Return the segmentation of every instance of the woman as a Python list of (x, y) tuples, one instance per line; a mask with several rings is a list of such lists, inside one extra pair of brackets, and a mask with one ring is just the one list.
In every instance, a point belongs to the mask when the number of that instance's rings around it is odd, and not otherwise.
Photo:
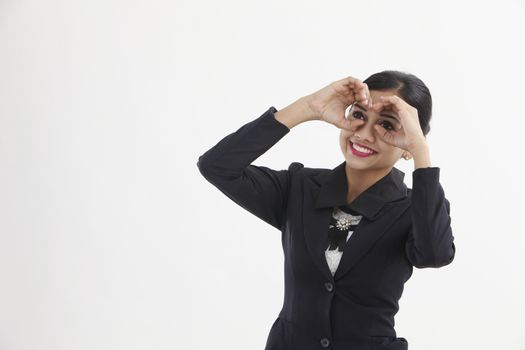
[[(394, 318), (405, 283), (412, 274), (413, 268), (442, 267), (452, 262), (455, 255), (455, 246), (450, 223), (450, 204), (439, 181), (440, 167), (431, 167), (428, 144), (425, 137), (429, 130), (432, 103), (430, 92), (423, 82), (413, 75), (397, 71), (384, 71), (373, 75), (362, 82), (358, 78), (348, 77), (334, 82), (314, 93), (300, 98), (278, 112), (273, 106), (260, 116), (228, 135), (199, 158), (198, 167), (203, 176), (233, 201), (274, 227), (280, 230), (285, 258), (285, 279), (284, 306), (270, 329), (265, 350), (354, 349), (407, 350), (408, 341), (396, 335)], [(251, 164), (297, 125), (310, 120), (323, 120), (341, 129), (340, 144), (345, 160), (333, 169), (309, 168), (298, 162), (292, 162), (286, 171)], [(401, 158), (414, 160), (412, 190), (403, 183), (404, 173), (393, 166)]]

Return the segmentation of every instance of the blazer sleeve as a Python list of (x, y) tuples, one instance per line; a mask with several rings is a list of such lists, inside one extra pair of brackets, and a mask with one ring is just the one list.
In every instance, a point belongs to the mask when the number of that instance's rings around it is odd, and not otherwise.
[(273, 114), (278, 110), (272, 106), (258, 118), (245, 124), (236, 131), (226, 136), (198, 158), (197, 166), (204, 178), (237, 204), (274, 227), (281, 230), (286, 210), (290, 177), (289, 173), (293, 162), (287, 170), (274, 170), (268, 167), (252, 165), (251, 163), (263, 154), (287, 134), (290, 130), (287, 126), (277, 120)]
[(438, 268), (450, 264), (453, 260), (455, 256), (455, 249), (454, 238), (451, 227), (450, 208), (450, 203), (445, 197), (444, 191), (439, 181), (440, 169), (439, 167), (416, 168), (412, 173), (413, 178), (411, 211), (411, 217), (412, 223), (406, 244), (406, 254), (409, 261), (417, 268), (425, 268), (429, 267)]

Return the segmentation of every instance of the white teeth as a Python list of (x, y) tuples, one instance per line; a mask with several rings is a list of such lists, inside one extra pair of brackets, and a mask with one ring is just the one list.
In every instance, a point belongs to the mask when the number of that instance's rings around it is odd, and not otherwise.
[(354, 143), (352, 143), (352, 146), (357, 150), (363, 153), (367, 153), (370, 154), (374, 152), (370, 150), (359, 146)]

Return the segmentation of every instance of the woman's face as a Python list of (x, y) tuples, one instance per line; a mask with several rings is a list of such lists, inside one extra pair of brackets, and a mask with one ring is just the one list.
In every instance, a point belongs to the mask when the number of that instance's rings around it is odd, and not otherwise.
[[(399, 124), (398, 115), (390, 109), (384, 109), (380, 111), (373, 111), (360, 104), (354, 104), (348, 112), (347, 118), (350, 120), (360, 119), (364, 121), (359, 124), (355, 131), (347, 130), (342, 129), (340, 133), (340, 146), (346, 160), (347, 167), (353, 168), (357, 170), (368, 170), (387, 171), (392, 168), (404, 153), (409, 153), (402, 149), (391, 145), (383, 141), (374, 128), (376, 124), (380, 125), (381, 130), (388, 130)], [(373, 103), (380, 101), (380, 96), (385, 96), (394, 94), (398, 95), (395, 90), (388, 90), (382, 91), (374, 90), (370, 90), (371, 99)], [(354, 142), (375, 151), (371, 154), (363, 157), (361, 152), (357, 153), (352, 148)]]

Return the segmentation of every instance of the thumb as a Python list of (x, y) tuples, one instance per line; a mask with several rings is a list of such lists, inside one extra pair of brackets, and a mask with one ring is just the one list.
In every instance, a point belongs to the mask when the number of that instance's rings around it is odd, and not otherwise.
[(381, 131), (381, 126), (376, 124), (375, 126), (374, 124), (374, 128), (377, 132), (377, 133), (382, 140), (385, 141), (385, 138), (382, 132), (381, 133), (382, 129)]
[(355, 132), (358, 126), (364, 124), (364, 121), (360, 119), (353, 119), (355, 120), (350, 120), (350, 130), (354, 132)]
[(352, 130), (352, 125), (351, 121), (345, 119), (345, 120), (342, 121), (342, 125), (341, 129), (348, 130)]
[(381, 140), (391, 145), (394, 145), (393, 140), (394, 142), (394, 137), (380, 126), (380, 125), (375, 124), (377, 125), (374, 125), (374, 128), (379, 136)]

